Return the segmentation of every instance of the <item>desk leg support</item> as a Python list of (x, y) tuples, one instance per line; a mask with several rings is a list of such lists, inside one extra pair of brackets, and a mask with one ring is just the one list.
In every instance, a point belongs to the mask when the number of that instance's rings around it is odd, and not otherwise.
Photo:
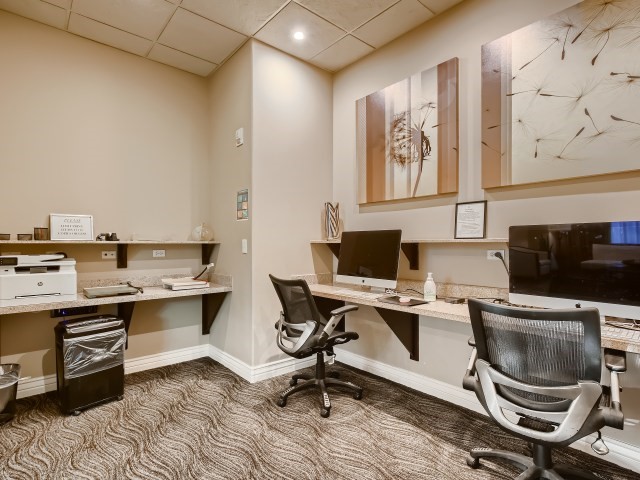
[(125, 349), (128, 348), (128, 334), (132, 316), (135, 305), (136, 302), (127, 302), (123, 303), (117, 303), (117, 314), (119, 318), (123, 319), (125, 326), (125, 330), (127, 334), (127, 338), (125, 346)]
[(202, 296), (202, 334), (205, 335), (210, 333), (210, 329), (217, 315), (228, 292), (222, 292), (216, 293), (207, 294)]
[(387, 324), (409, 352), (411, 360), (419, 361), (419, 315), (398, 311), (374, 307)]

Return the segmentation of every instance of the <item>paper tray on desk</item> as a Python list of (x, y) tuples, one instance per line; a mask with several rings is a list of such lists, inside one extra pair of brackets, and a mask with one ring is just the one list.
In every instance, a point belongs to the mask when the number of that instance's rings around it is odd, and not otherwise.
[(381, 302), (386, 303), (404, 306), (412, 306), (426, 304), (430, 302), (418, 299), (412, 297), (409, 302), (399, 302), (399, 296), (390, 296), (388, 297), (378, 297), (377, 300)]
[(113, 296), (126, 295), (130, 295), (138, 293), (138, 289), (131, 287), (127, 285), (118, 285), (114, 286), (96, 287), (83, 288), (84, 295), (88, 298), (93, 298)]

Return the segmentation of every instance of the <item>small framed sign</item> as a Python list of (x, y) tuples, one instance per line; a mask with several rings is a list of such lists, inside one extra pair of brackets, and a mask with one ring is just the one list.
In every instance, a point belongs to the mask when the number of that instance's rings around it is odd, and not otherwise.
[(50, 240), (88, 240), (94, 240), (93, 233), (93, 215), (52, 214), (50, 216)]
[(456, 203), (455, 222), (455, 234), (454, 238), (459, 239), (476, 239), (485, 238), (486, 234), (486, 219), (487, 201), (478, 201), (474, 202)]

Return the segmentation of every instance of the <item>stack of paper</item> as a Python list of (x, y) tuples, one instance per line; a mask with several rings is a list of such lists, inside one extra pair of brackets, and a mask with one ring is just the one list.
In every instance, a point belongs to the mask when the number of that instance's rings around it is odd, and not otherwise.
[(165, 288), (173, 290), (198, 289), (196, 288), (207, 288), (210, 286), (208, 281), (202, 280), (195, 280), (191, 277), (185, 277), (181, 278), (172, 278), (162, 279), (162, 283)]

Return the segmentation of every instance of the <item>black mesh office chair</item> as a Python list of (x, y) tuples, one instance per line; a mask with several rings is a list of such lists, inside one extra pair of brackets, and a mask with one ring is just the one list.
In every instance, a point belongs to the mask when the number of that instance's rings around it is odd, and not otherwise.
[[(277, 345), (282, 351), (295, 358), (304, 358), (316, 354), (316, 375), (294, 374), (290, 382), (290, 387), (281, 393), (277, 404), (282, 407), (286, 405), (288, 397), (295, 392), (312, 387), (320, 388), (322, 405), (321, 416), (326, 417), (330, 415), (331, 405), (326, 387), (341, 387), (353, 391), (353, 398), (362, 399), (362, 388), (350, 382), (339, 380), (337, 372), (329, 373), (330, 379), (325, 373), (324, 352), (334, 356), (333, 347), (359, 338), (356, 332), (340, 332), (333, 334), (335, 328), (345, 314), (358, 308), (354, 305), (345, 306), (332, 311), (328, 321), (320, 314), (305, 279), (285, 280), (269, 275), (281, 303), (283, 309), (276, 325), (277, 333)], [(305, 381), (297, 386), (298, 380)]]
[(601, 355), (600, 322), (598, 310), (593, 308), (557, 310), (519, 308), (472, 300), (468, 300), (475, 345), (463, 383), (465, 389), (473, 390), (490, 416), (504, 430), (533, 444), (533, 458), (512, 452), (475, 447), (467, 458), (467, 464), (473, 468), (479, 468), (479, 458), (492, 457), (505, 460), (525, 470), (517, 479), (562, 479), (564, 474), (571, 478), (597, 479), (592, 474), (567, 465), (553, 465), (551, 453), (553, 447), (565, 446), (591, 433), (598, 432), (598, 438), (592, 446), (597, 453), (604, 454), (609, 452), (600, 437), (599, 431), (604, 425), (622, 429), (624, 419), (620, 403), (618, 373), (626, 370), (624, 353), (605, 350), (605, 363), (611, 375), (611, 389), (601, 386)]

